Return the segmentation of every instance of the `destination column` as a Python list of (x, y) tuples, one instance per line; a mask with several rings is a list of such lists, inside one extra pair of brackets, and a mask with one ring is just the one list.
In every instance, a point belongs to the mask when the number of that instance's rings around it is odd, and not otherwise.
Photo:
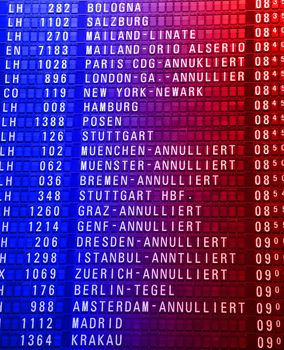
[(246, 290), (244, 286), (246, 266), (245, 176), (247, 169), (244, 160), (245, 102), (245, 5), (243, 1), (227, 2), (191, 2), (119, 3), (113, 2), (101, 3), (81, 2), (79, 9), (81, 16), (78, 50), (79, 56), (77, 79), (79, 102), (82, 108), (81, 123), (76, 132), (78, 141), (77, 182), (77, 237), (75, 245), (74, 292), (71, 346), (77, 347), (105, 346), (141, 349), (146, 346), (155, 348), (184, 348), (189, 346), (195, 349), (209, 347), (216, 349), (246, 348), (244, 316), (246, 312)]

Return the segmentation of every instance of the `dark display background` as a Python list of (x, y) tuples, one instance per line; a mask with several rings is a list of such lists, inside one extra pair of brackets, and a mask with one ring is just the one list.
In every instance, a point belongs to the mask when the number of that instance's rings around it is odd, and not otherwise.
[(0, 144), (0, 349), (91, 349), (95, 348), (148, 349), (283, 349), (283, 134), (283, 0), (115, 2), (103, 1), (24, 1), (0, 1), (0, 87), (1, 93)]

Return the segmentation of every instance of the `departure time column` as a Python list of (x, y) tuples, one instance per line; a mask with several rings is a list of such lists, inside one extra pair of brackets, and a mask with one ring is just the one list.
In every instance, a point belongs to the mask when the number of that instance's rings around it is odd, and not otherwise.
[(281, 266), (283, 262), (283, 230), (284, 224), (283, 219), (283, 208), (281, 204), (284, 195), (283, 188), (283, 147), (282, 143), (283, 137), (283, 115), (281, 111), (284, 101), (281, 97), (283, 93), (283, 86), (278, 80), (283, 75), (283, 71), (279, 70), (282, 59), (280, 52), (282, 44), (280, 40), (281, 32), (279, 25), (281, 14), (281, 5), (279, 0), (255, 0), (255, 22), (254, 33), (255, 39), (254, 52), (254, 114), (254, 183), (255, 187), (254, 194), (254, 212), (255, 218), (254, 222), (255, 240), (255, 296), (256, 300), (255, 304), (256, 322), (255, 328), (256, 334), (255, 345), (257, 349), (279, 349), (283, 347), (283, 305), (280, 298), (283, 293), (283, 270)]

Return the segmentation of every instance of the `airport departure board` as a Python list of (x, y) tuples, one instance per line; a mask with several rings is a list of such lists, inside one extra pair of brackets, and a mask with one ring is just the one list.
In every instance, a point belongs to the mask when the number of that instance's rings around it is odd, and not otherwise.
[(0, 350), (20, 349), (87, 350), (91, 349), (144, 350), (284, 350), (284, 45), (284, 0), (128, 0), (0, 0)]

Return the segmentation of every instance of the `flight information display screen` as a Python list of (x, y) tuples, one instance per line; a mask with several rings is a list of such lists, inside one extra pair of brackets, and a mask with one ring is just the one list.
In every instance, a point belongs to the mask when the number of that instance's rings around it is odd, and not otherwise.
[(284, 349), (284, 214), (284, 0), (226, 0), (0, 0), (0, 349), (70, 349), (173, 350)]

